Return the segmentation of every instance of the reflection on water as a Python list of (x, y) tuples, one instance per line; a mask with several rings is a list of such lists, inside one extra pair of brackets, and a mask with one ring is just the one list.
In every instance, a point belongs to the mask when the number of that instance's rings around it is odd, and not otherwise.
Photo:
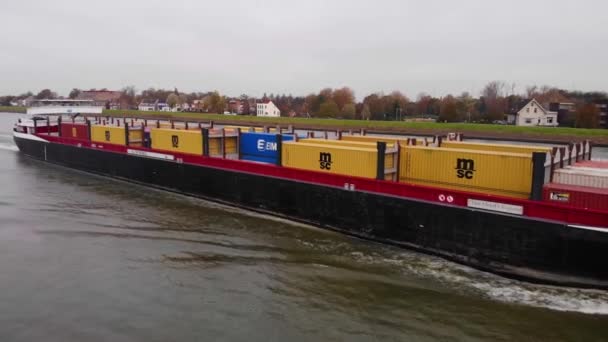
[[(5, 309), (0, 320), (0, 335), (10, 340), (164, 341), (169, 340), (301, 341), (438, 340), (570, 340), (599, 341), (608, 339), (608, 292), (558, 288), (514, 281), (418, 253), (347, 237), (342, 235), (215, 204), (58, 167), (29, 159), (13, 151), (10, 134), (0, 133), (0, 301)], [(0, 118), (0, 130), (10, 131), (12, 119)]]

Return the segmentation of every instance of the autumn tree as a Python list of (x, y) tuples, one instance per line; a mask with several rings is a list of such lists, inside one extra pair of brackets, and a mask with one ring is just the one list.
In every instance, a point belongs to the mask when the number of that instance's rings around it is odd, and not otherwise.
[(384, 108), (384, 112), (391, 118), (394, 118), (395, 120), (399, 120), (406, 114), (405, 111), (409, 102), (409, 100), (404, 94), (399, 91), (394, 91), (387, 95), (382, 98)]
[(596, 105), (592, 103), (585, 103), (587, 104), (582, 104), (577, 107), (576, 116), (575, 127), (580, 128), (597, 128), (599, 124), (599, 114), (598, 109)]
[(445, 122), (456, 122), (461, 121), (461, 113), (459, 113), (458, 102), (452, 95), (448, 95), (441, 100), (441, 105), (440, 109), (439, 120)]
[(174, 108), (178, 103), (179, 99), (179, 96), (174, 93), (172, 93), (168, 95), (166, 99), (166, 103), (168, 104), (170, 108)]
[(340, 116), (345, 119), (355, 119), (356, 115), (356, 107), (354, 103), (346, 103), (341, 110)]
[(49, 89), (43, 89), (34, 97), (37, 99), (55, 99), (57, 96), (57, 94)]
[(366, 104), (364, 104), (361, 113), (361, 119), (364, 120), (370, 120), (371, 116), (371, 112), (368, 105)]
[(476, 109), (477, 100), (470, 96), (469, 92), (463, 92), (457, 99), (457, 106), (459, 114), (459, 119), (468, 121), (468, 122), (472, 121), (478, 117), (478, 113)]
[(429, 95), (425, 93), (421, 93), (417, 95), (416, 108), (416, 114), (421, 115), (428, 114), (428, 111), (430, 103), (432, 97)]
[(141, 99), (145, 102), (147, 102), (152, 103), (158, 100), (163, 101), (161, 100), (165, 100), (168, 98), (169, 94), (173, 93), (173, 90), (157, 89), (153, 88), (149, 88), (143, 91), (142, 90)]
[(535, 99), (539, 102), (544, 105), (554, 102), (557, 103), (570, 101), (567, 95), (566, 91), (553, 87), (546, 85), (539, 87), (535, 85), (526, 87), (525, 95), (527, 99)]
[(77, 88), (73, 88), (70, 92), (68, 96), (71, 99), (76, 99), (81, 92), (81, 90)]
[(126, 86), (128, 87), (124, 87), (121, 91), (121, 94), (119, 100), (121, 109), (128, 109), (133, 108), (137, 105), (136, 98), (136, 90), (134, 86)]
[(205, 97), (204, 107), (210, 112), (214, 113), (218, 113), (220, 114), (224, 113), (226, 105), (226, 101), (225, 97), (221, 95), (218, 91), (214, 91), (209, 95)]
[(331, 100), (326, 101), (322, 103), (318, 112), (316, 116), (322, 118), (334, 118), (338, 116), (340, 112), (340, 111), (335, 101)]
[(344, 106), (348, 104), (352, 104), (355, 102), (355, 98), (354, 93), (351, 88), (345, 87), (344, 87), (339, 89), (335, 89), (331, 95), (332, 98), (337, 105), (340, 110), (343, 110)]
[(484, 108), (486, 120), (490, 122), (496, 120), (503, 120), (505, 112), (505, 101), (503, 95), (505, 84), (501, 81), (492, 81), (487, 84), (484, 88), (482, 92), (483, 99), (484, 103)]
[(0, 106), (11, 106), (11, 102), (15, 100), (17, 98), (14, 96), (9, 95), (7, 96), (0, 96)]
[(363, 102), (365, 106), (366, 106), (370, 113), (369, 118), (373, 120), (383, 120), (385, 112), (384, 111), (384, 106), (380, 94), (372, 94), (365, 97)]

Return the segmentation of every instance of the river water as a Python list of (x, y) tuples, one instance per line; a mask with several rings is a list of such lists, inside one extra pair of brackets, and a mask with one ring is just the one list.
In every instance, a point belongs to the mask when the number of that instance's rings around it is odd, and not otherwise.
[(18, 115), (0, 114), (0, 331), (0, 341), (439, 341), (608, 341), (608, 293), (603, 291), (558, 288), (513, 281), (429, 256), (213, 204), (207, 202), (95, 176), (29, 159), (19, 154), (11, 139), (11, 128)]

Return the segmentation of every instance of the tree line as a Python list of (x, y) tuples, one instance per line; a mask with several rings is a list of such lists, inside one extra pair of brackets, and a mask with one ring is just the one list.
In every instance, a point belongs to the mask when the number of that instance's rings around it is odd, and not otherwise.
[[(546, 107), (551, 103), (572, 103), (575, 109), (570, 115), (564, 116), (559, 124), (565, 126), (594, 128), (599, 126), (599, 114), (596, 104), (608, 104), (608, 96), (606, 92), (593, 92), (571, 91), (548, 86), (528, 86), (523, 93), (516, 93), (514, 84), (509, 84), (499, 81), (492, 81), (485, 85), (477, 98), (466, 92), (456, 95), (449, 94), (441, 97), (432, 96), (426, 93), (420, 93), (413, 100), (398, 90), (387, 94), (380, 92), (370, 94), (364, 97), (362, 101), (357, 101), (354, 91), (350, 87), (335, 88), (326, 88), (306, 96), (297, 96), (281, 94), (265, 94), (260, 98), (251, 97), (245, 94), (232, 98), (216, 91), (202, 92), (181, 92), (176, 89), (172, 90), (149, 88), (139, 92), (132, 86), (123, 87), (119, 100), (121, 109), (136, 108), (139, 103), (144, 102), (154, 103), (156, 101), (165, 102), (172, 108), (178, 107), (187, 110), (214, 113), (221, 113), (234, 110), (229, 103), (239, 101), (241, 114), (255, 114), (255, 102), (270, 100), (280, 109), (282, 116), (297, 116), (325, 118), (372, 120), (403, 120), (415, 118), (431, 118), (443, 122), (472, 122), (489, 123), (504, 122), (506, 114), (514, 113), (528, 100), (534, 98)], [(0, 96), (0, 105), (7, 106), (15, 101), (26, 98), (45, 99), (60, 98), (55, 91), (44, 89), (36, 94), (29, 92), (18, 95)], [(74, 88), (68, 93), (68, 98), (77, 98), (82, 90)]]

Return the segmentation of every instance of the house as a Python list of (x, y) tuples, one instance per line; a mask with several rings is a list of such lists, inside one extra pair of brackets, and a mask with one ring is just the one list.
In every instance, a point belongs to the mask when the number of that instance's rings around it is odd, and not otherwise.
[(127, 108), (122, 108), (120, 99), (122, 94), (122, 91), (98, 90), (90, 90), (86, 91), (81, 91), (75, 99), (82, 100), (92, 100), (94, 106), (102, 106), (108, 109), (129, 109)]
[(156, 102), (152, 103), (146, 102), (141, 102), (138, 106), (138, 110), (141, 111), (155, 111), (156, 109)]
[(508, 122), (520, 126), (549, 126), (553, 127), (558, 126), (557, 112), (546, 110), (536, 99), (531, 99), (523, 104), (516, 113), (508, 114)]
[(239, 114), (243, 114), (244, 106), (242, 101), (238, 99), (232, 99), (234, 100), (230, 100), (228, 104), (228, 110), (230, 113)]
[(576, 115), (576, 107), (575, 103), (569, 102), (555, 102), (549, 104), (549, 110), (552, 111), (557, 112), (557, 118), (560, 126), (565, 126), (574, 127), (575, 123)]
[(281, 114), (280, 111), (272, 101), (268, 100), (261, 103), (257, 103), (256, 108), (256, 116), (269, 117), (280, 117)]
[(595, 105), (598, 111), (598, 123), (600, 128), (608, 128), (608, 101), (606, 100), (601, 100), (597, 102), (596, 101)]
[(158, 100), (157, 99), (156, 105), (157, 111), (172, 111), (172, 109), (167, 103), (163, 102), (158, 102)]
[(17, 100), (16, 102), (16, 106), (18, 106), (29, 107), (32, 103), (32, 102), (36, 101), (35, 97), (33, 96), (28, 96), (28, 97), (21, 99)]
[(153, 102), (143, 102), (142, 100), (138, 106), (138, 110), (141, 111), (172, 111), (171, 107), (166, 103), (165, 102), (161, 102), (157, 100)]

